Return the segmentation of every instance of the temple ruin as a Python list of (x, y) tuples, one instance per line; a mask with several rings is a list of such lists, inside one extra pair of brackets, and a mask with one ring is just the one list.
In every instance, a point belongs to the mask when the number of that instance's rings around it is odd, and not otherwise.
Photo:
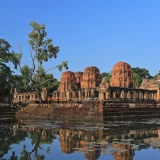
[[(98, 68), (94, 66), (90, 66), (84, 69), (84, 72), (75, 72), (69, 71), (63, 72), (58, 89), (58, 90), (53, 92), (53, 97), (47, 97), (47, 90), (46, 88), (42, 90), (42, 100), (48, 100), (53, 103), (76, 102), (83, 102), (94, 101), (100, 102), (102, 101), (106, 103), (124, 102), (132, 105), (132, 103), (142, 103), (146, 102), (146, 104), (155, 104), (159, 102), (160, 96), (160, 86), (159, 88), (160, 75), (155, 79), (149, 80), (144, 80), (139, 88), (135, 88), (134, 80), (133, 76), (133, 72), (130, 65), (124, 62), (119, 62), (114, 65), (112, 72), (112, 76), (110, 79), (110, 84), (105, 81), (105, 79), (101, 79), (100, 72)], [(14, 102), (22, 101), (22, 102), (27, 100), (31, 101), (38, 100), (35, 92), (27, 93), (17, 93), (15, 90), (14, 97)]]

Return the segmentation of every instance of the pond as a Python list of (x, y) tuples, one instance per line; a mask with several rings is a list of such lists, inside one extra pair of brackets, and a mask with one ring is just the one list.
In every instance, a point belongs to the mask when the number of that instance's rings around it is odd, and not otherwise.
[(86, 160), (92, 160), (143, 160), (141, 159), (149, 160), (153, 159), (158, 160), (160, 159), (160, 119), (143, 120), (139, 122), (135, 121), (117, 121), (113, 122), (109, 121), (101, 124), (97, 123), (84, 122), (68, 121), (62, 121), (54, 119), (29, 119), (21, 120), (23, 119), (10, 118), (5, 116), (0, 118), (0, 159), (3, 160), (52, 160)]

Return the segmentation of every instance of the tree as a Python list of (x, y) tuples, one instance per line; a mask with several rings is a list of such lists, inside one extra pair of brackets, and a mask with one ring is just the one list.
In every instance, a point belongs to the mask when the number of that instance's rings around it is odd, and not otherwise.
[(28, 66), (29, 65), (24, 65), (21, 70), (21, 75), (22, 83), (23, 85), (22, 90), (28, 90), (30, 87), (30, 79), (29, 78), (30, 74), (30, 70)]
[(102, 74), (101, 72), (101, 79), (102, 79), (109, 75), (111, 73), (107, 72), (103, 72)]
[(24, 91), (23, 88), (22, 78), (21, 75), (12, 75), (11, 77), (11, 81), (10, 82), (11, 88), (15, 88), (19, 90)]
[(52, 94), (53, 92), (53, 91), (57, 90), (59, 85), (59, 81), (55, 78), (54, 77), (52, 74), (45, 74), (42, 78), (42, 83), (43, 83), (42, 87), (47, 87), (49, 94)]
[[(44, 75), (41, 80), (42, 87), (46, 87), (48, 91), (48, 92), (51, 96), (53, 92), (58, 89), (59, 83), (59, 81), (55, 78), (54, 78), (53, 74), (44, 74)], [(31, 83), (31, 88), (35, 89), (35, 84), (33, 83)], [(36, 79), (36, 75), (34, 75), (33, 79), (35, 80)]]
[(109, 82), (109, 81), (112, 76), (110, 72), (105, 72), (101, 73), (101, 79), (105, 78), (106, 82), (110, 83)]
[(18, 54), (13, 51), (10, 51), (11, 46), (6, 40), (2, 39), (0, 39), (0, 93), (3, 94), (8, 94), (11, 88), (9, 87), (11, 87), (10, 83), (12, 79), (12, 74), (13, 72), (7, 65), (9, 62), (13, 64), (15, 69), (17, 69), (18, 64), (19, 65), (21, 57), (21, 54)]
[(142, 82), (143, 79), (136, 73), (133, 73), (133, 77), (135, 80), (135, 86), (138, 87), (139, 87)]
[(152, 78), (152, 77), (147, 69), (143, 68), (135, 67), (137, 68), (132, 68), (133, 72), (133, 73), (137, 73), (142, 79), (148, 79)]
[(148, 70), (144, 68), (135, 67), (137, 68), (132, 68), (133, 72), (133, 76), (135, 80), (135, 86), (138, 87), (141, 85), (143, 79), (149, 79), (153, 78), (150, 74)]
[[(38, 24), (34, 21), (30, 23), (31, 28), (32, 26), (32, 31), (28, 34), (29, 38), (30, 52), (32, 60), (32, 67), (30, 70), (28, 77), (30, 81), (34, 84), (35, 88), (35, 92), (36, 92), (39, 99), (40, 99), (40, 104), (42, 100), (41, 95), (41, 89), (44, 84), (45, 83), (51, 79), (48, 79), (44, 82), (42, 82), (42, 79), (46, 73), (52, 69), (57, 68), (61, 71), (63, 68), (68, 69), (67, 61), (63, 62), (62, 63), (62, 64), (57, 65), (47, 70), (46, 70), (42, 67), (44, 62), (49, 62), (47, 61), (53, 58), (56, 58), (59, 51), (59, 47), (58, 46), (54, 46), (52, 42), (52, 39), (48, 38), (47, 37), (47, 33), (45, 30), (45, 25), (43, 24)], [(43, 68), (43, 72), (42, 70)]]

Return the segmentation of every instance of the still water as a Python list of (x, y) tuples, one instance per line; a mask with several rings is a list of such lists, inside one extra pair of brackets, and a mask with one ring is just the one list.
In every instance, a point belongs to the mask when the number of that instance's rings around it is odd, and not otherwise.
[(26, 120), (4, 117), (0, 119), (0, 159), (3, 160), (71, 160), (85, 160), (83, 159), (92, 160), (150, 160), (160, 160), (160, 119), (141, 120), (141, 122), (131, 121), (123, 122), (125, 121), (113, 122), (106, 122), (102, 124), (96, 123), (84, 122), (79, 123), (75, 121), (62, 121), (54, 119), (43, 119), (39, 120), (33, 119), (24, 119)]

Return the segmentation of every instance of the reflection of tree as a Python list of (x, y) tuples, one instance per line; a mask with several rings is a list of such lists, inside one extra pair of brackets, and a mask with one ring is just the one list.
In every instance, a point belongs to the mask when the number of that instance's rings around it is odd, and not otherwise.
[[(56, 137), (53, 133), (52, 135), (52, 130), (42, 129), (41, 131), (40, 144), (52, 144), (54, 139), (56, 139)], [(37, 133), (35, 132), (30, 132), (30, 138), (32, 141), (36, 141), (35, 140), (37, 137)]]
[(29, 153), (26, 149), (26, 145), (23, 146), (23, 151), (21, 153), (22, 157), (21, 155), (20, 160), (26, 160), (28, 158), (29, 160)]
[[(35, 155), (34, 154), (34, 159), (39, 160), (44, 160), (45, 158), (46, 157), (42, 154), (43, 155), (38, 154), (38, 149), (42, 149), (40, 150), (44, 149), (39, 145), (42, 144), (51, 144), (56, 137), (52, 134), (51, 130), (42, 129), (38, 129), (38, 132), (30, 132), (30, 138), (32, 141), (32, 145), (34, 145), (33, 149), (29, 152), (27, 150), (25, 144), (23, 147), (23, 151), (21, 153), (22, 156), (21, 156), (20, 160), (26, 160), (26, 157), (29, 160), (31, 160), (31, 154), (34, 153)], [(48, 153), (50, 152), (50, 148), (48, 147), (46, 152)]]
[[(28, 135), (26, 132), (18, 132), (15, 136), (12, 131), (13, 130), (7, 129), (6, 129), (2, 132), (0, 132), (0, 138), (1, 136), (0, 141), (0, 158), (1, 158), (6, 154), (7, 154), (10, 149), (12, 149), (10, 146), (13, 144), (17, 144), (22, 141), (26, 139), (24, 138), (29, 136)], [(13, 157), (15, 154), (16, 153), (12, 153)]]
[[(8, 153), (8, 151), (12, 149), (11, 146), (13, 144), (19, 144), (20, 142), (25, 140), (25, 138), (29, 136), (30, 133), (30, 138), (32, 142), (33, 148), (31, 151), (27, 151), (26, 145), (23, 146), (23, 149), (21, 153), (20, 160), (31, 160), (31, 156), (33, 152), (34, 154), (34, 159), (39, 160), (44, 160), (45, 158), (46, 157), (42, 154), (41, 156), (38, 152), (38, 149), (44, 149), (39, 145), (44, 144), (52, 144), (54, 138), (55, 140), (56, 138), (54, 134), (52, 134), (52, 130), (41, 129), (37, 129), (37, 132), (30, 132), (29, 130), (29, 134), (26, 132), (20, 131), (17, 129), (12, 130), (8, 129), (6, 129), (2, 132), (0, 132), (0, 159), (3, 160), (3, 156)], [(11, 157), (10, 156), (9, 160), (18, 160), (18, 158), (16, 155), (15, 151), (13, 151)], [(48, 147), (46, 151), (48, 153), (50, 153), (50, 148)]]
[(13, 150), (12, 155), (10, 158), (10, 160), (18, 160), (18, 158), (15, 154), (15, 150), (14, 152)]
[(35, 153), (35, 159), (42, 160), (45, 158), (44, 155), (38, 155), (38, 148), (42, 149), (40, 145), (40, 142), (42, 133), (42, 129), (40, 129), (38, 133), (34, 132), (35, 133), (34, 138), (32, 141), (32, 145), (35, 144), (33, 149), (32, 150), (29, 154), (29, 157), (34, 151)]

